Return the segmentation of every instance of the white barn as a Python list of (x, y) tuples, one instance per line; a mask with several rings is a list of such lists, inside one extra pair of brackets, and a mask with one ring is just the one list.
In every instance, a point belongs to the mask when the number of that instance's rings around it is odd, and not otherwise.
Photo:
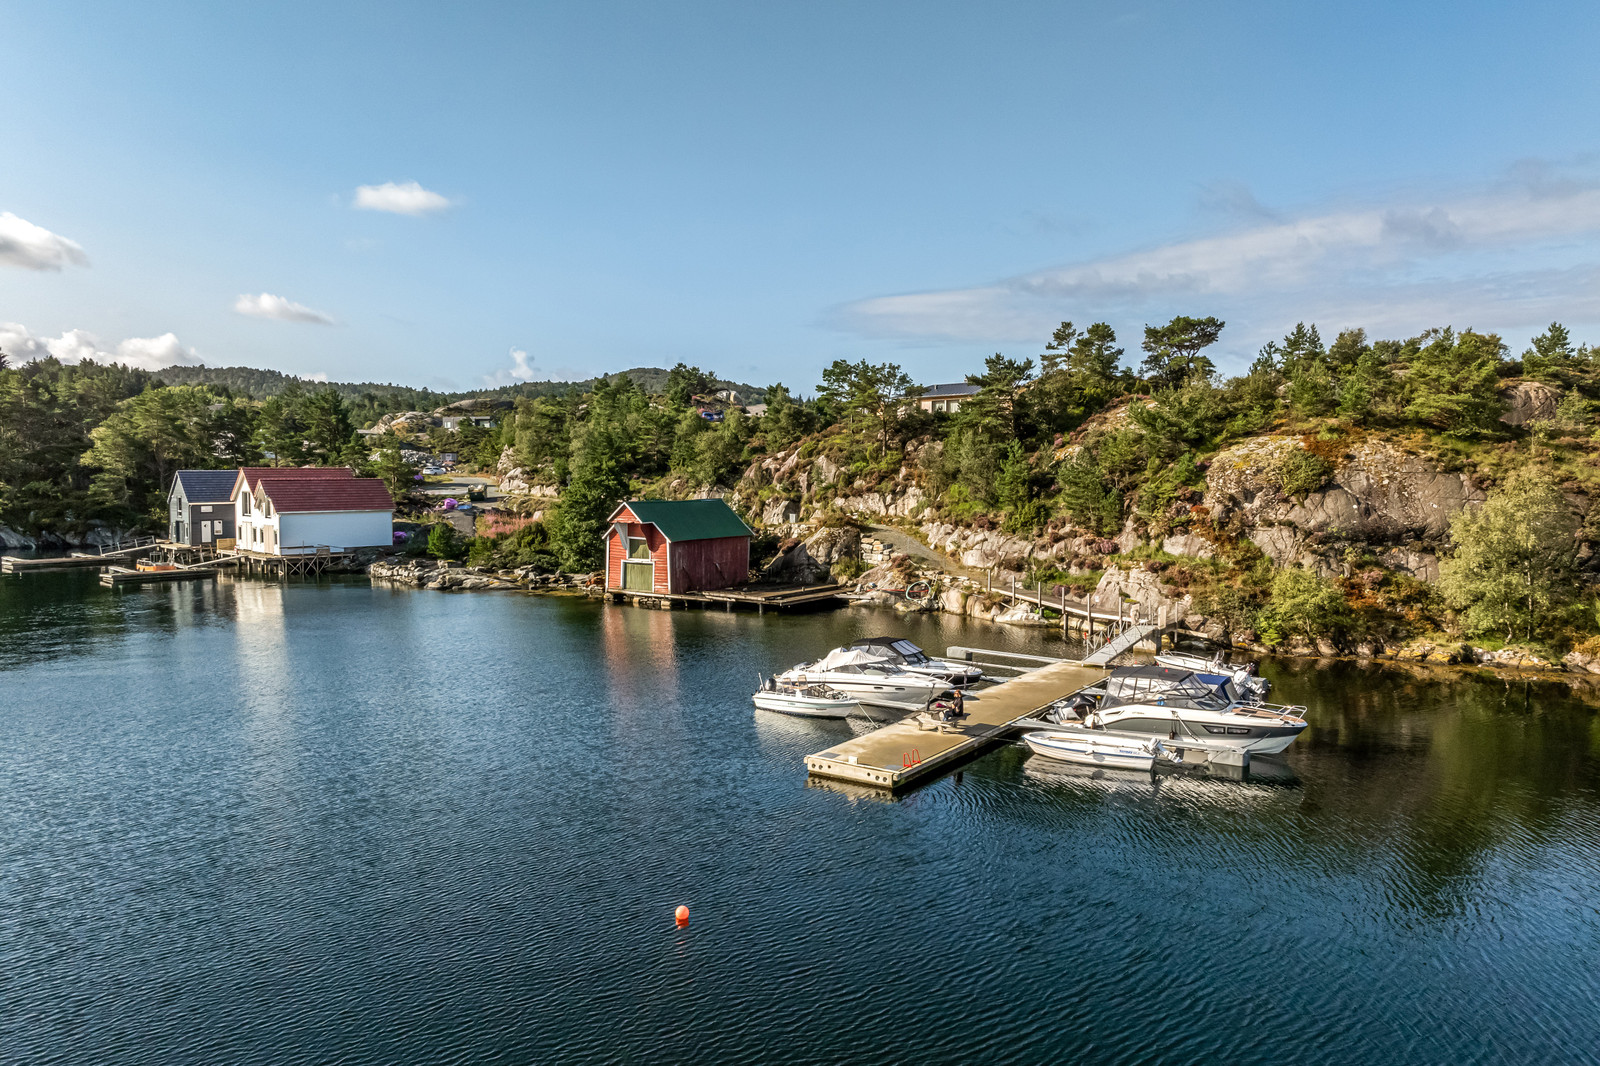
[(233, 491), (238, 550), (278, 556), (315, 553), (322, 546), (334, 552), (364, 547), (389, 546), (393, 541), (393, 499), (380, 479), (356, 478), (348, 468), (240, 468)]

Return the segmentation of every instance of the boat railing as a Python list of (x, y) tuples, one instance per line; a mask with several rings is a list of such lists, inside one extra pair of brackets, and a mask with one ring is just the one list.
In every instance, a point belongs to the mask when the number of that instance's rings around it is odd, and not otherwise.
[(1235, 713), (1250, 714), (1259, 714), (1276, 717), (1283, 719), (1293, 718), (1301, 721), (1305, 720), (1307, 709), (1306, 705), (1294, 705), (1263, 703), (1253, 703), (1243, 702), (1235, 705)]
[[(961, 646), (948, 646), (944, 658), (947, 662), (968, 663), (981, 667), (985, 674), (992, 670), (1002, 670), (1022, 675), (1047, 666), (1069, 661), (1063, 658), (1043, 656), (992, 649)], [(977, 656), (988, 656), (992, 659), (1018, 660), (1014, 662), (991, 661), (977, 658)]]

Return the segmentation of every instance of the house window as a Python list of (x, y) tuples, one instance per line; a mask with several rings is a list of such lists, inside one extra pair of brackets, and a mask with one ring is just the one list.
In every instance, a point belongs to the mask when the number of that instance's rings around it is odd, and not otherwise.
[(247, 495), (240, 498), (241, 513), (247, 516), (251, 514), (251, 497)]
[(647, 560), (651, 559), (651, 554), (646, 538), (629, 537), (628, 542), (628, 558)]

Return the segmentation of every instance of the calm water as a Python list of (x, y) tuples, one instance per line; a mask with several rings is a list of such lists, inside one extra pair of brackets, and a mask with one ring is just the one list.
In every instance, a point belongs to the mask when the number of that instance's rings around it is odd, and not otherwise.
[[(1595, 712), (1554, 687), (1357, 668), (1266, 667), (1283, 698), (1310, 703), (1312, 724), (1273, 780), (1243, 783), (1072, 772), (1005, 747), (899, 802), (807, 784), (800, 759), (842, 732), (751, 711), (755, 672), (780, 668), (865, 632), (903, 629), (922, 645), (1049, 646), (1048, 638), (983, 627), (846, 612), (791, 618), (656, 612), (550, 598), (380, 590), (359, 582), (289, 585), (243, 582), (110, 593), (79, 574), (0, 581), (0, 1057), (9, 1063), (854, 1062), (1578, 1063), (1600, 1061), (1600, 733)], [(678, 902), (693, 908), (687, 931), (670, 921)]]

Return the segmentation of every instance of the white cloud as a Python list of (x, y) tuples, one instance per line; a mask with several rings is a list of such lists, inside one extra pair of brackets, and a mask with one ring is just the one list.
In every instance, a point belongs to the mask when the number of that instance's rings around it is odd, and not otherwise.
[(301, 375), (301, 380), (319, 383), (325, 383), (329, 381), (329, 375), (325, 372), (318, 372), (316, 373)]
[(358, 209), (374, 210), (413, 216), (418, 216), (445, 209), (451, 205), (451, 201), (442, 195), (427, 189), (415, 181), (404, 183), (388, 182), (381, 185), (364, 185), (357, 188), (353, 206)]
[(1320, 318), (1325, 325), (1415, 330), (1450, 323), (1497, 330), (1562, 319), (1600, 323), (1600, 182), (1545, 180), (1541, 173), (1469, 195), (1429, 202), (1378, 205), (1277, 218), (1237, 187), (1220, 196), (1237, 216), (1254, 214), (1255, 223), (1237, 231), (1101, 258), (966, 288), (865, 299), (842, 308), (838, 325), (867, 336), (993, 342), (1039, 340), (1061, 319), (1158, 321), (1175, 314), (1216, 314), (1228, 319), (1235, 337), (1269, 335), (1300, 319)]
[(537, 371), (528, 352), (514, 347), (508, 352), (513, 364), (507, 368), (501, 368), (494, 373), (484, 377), (484, 381), (491, 386), (501, 386), (533, 380)]
[(233, 306), (234, 311), (247, 316), (293, 322), (333, 325), (335, 320), (325, 313), (276, 295), (264, 292), (256, 295), (240, 294)]
[(156, 370), (175, 365), (198, 365), (202, 360), (193, 348), (185, 348), (171, 332), (153, 338), (128, 338), (109, 350), (96, 335), (80, 329), (69, 330), (54, 338), (34, 336), (23, 324), (0, 322), (0, 350), (19, 363), (53, 356), (66, 364), (91, 360), (101, 363), (120, 363), (137, 369)]
[(88, 258), (83, 248), (75, 242), (27, 221), (9, 212), (0, 212), (0, 263), (40, 271), (50, 270), (58, 271), (68, 264), (88, 266)]

